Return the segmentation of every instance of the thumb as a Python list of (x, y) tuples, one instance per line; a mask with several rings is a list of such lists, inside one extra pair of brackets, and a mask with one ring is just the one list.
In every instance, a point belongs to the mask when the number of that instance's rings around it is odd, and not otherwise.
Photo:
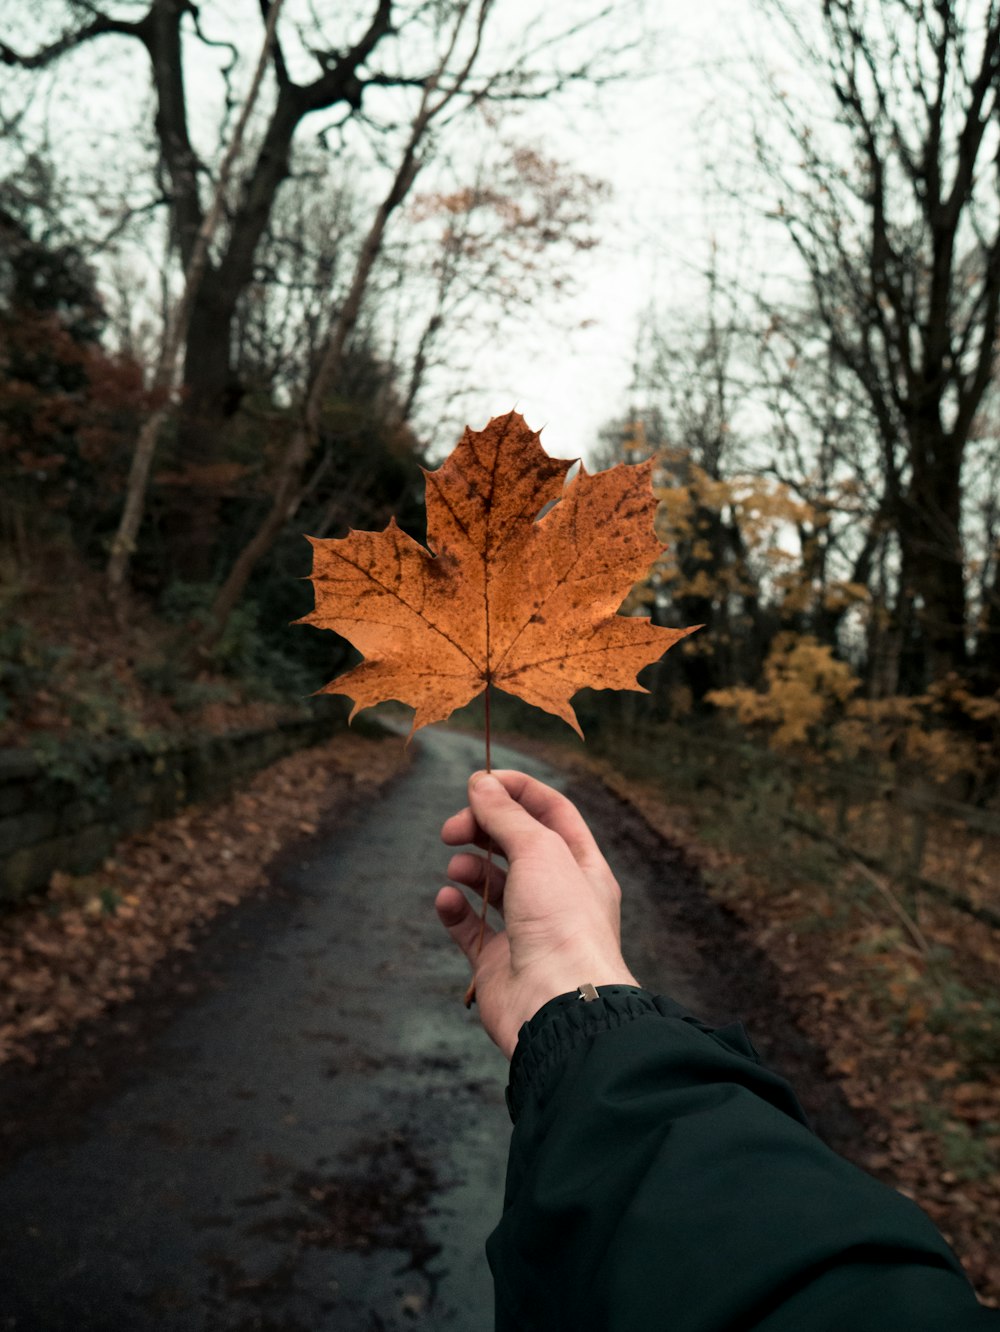
[(491, 774), (475, 773), (469, 780), (469, 802), (477, 824), (494, 842), (511, 864), (517, 857), (538, 844), (538, 839), (547, 837), (547, 829), (510, 796), (500, 779)]

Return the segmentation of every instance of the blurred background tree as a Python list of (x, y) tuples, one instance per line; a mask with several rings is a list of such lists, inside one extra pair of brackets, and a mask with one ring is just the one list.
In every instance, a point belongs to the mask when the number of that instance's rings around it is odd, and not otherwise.
[(778, 2), (769, 6), (795, 42), (802, 60), (835, 100), (835, 118), (829, 134), (816, 133), (816, 115), (777, 90), (769, 132), (757, 137), (758, 158), (775, 189), (777, 211), (809, 275), (816, 309), (832, 353), (862, 390), (873, 418), (885, 491), (883, 507), (899, 567), (897, 592), (887, 609), (897, 643), (898, 675), (905, 688), (917, 689), (974, 665), (995, 688), (1000, 681), (1000, 652), (977, 635), (970, 644), (964, 540), (963, 472), (995, 372), (1000, 311), (1000, 156), (1000, 20), (995, 6), (950, 2), (916, 6), (905, 1), (827, 0), (819, 39)]
[[(997, 586), (997, 367), (1000, 320), (1000, 14), (996, 5), (950, 2), (916, 6), (901, 0), (856, 0), (794, 5), (761, 0), (759, 14), (790, 45), (802, 85), (769, 71), (754, 114), (751, 138), (756, 167), (754, 207), (792, 247), (783, 274), (751, 272), (712, 235), (702, 278), (703, 310), (650, 307), (637, 340), (630, 402), (604, 432), (604, 462), (658, 454), (663, 488), (662, 531), (671, 547), (641, 598), (667, 623), (704, 622), (709, 628), (685, 643), (668, 670), (654, 674), (660, 715), (708, 703), (733, 709), (746, 725), (771, 715), (782, 737), (807, 735), (779, 721), (786, 703), (811, 689), (820, 719), (875, 717), (874, 702), (902, 696), (921, 700), (922, 714), (973, 739), (965, 770), (983, 762), (995, 774), (995, 720), (1000, 682)], [(854, 682), (825, 703), (820, 657), (842, 663)], [(913, 709), (897, 708), (899, 747), (908, 721), (919, 729)], [(810, 652), (791, 652), (789, 633), (800, 635)], [(885, 735), (885, 709), (871, 734)]]

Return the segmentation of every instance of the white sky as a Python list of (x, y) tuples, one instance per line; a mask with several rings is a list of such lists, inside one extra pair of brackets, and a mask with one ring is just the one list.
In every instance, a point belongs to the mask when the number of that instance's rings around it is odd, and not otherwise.
[(697, 275), (707, 259), (709, 234), (719, 208), (705, 171), (711, 158), (725, 175), (724, 153), (732, 152), (732, 102), (739, 101), (741, 84), (754, 81), (746, 24), (750, 8), (746, 0), (660, 0), (640, 79), (602, 89), (593, 108), (542, 109), (524, 120), (544, 124), (544, 148), (572, 167), (608, 181), (614, 194), (600, 213), (600, 246), (578, 259), (577, 294), (557, 307), (558, 330), (550, 332), (543, 321), (523, 338), (512, 339), (479, 365), (481, 390), (469, 395), (464, 406), (474, 426), (516, 404), (534, 428), (542, 427), (546, 450), (557, 456), (586, 456), (602, 423), (626, 410), (638, 325), (652, 303), (661, 311), (690, 309), (700, 290)]

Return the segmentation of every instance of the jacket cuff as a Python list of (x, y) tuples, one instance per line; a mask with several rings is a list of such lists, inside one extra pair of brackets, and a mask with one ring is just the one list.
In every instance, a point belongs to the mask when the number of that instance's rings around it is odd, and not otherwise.
[(741, 1023), (735, 1022), (716, 1029), (704, 1023), (670, 997), (627, 985), (611, 985), (597, 987), (598, 1000), (585, 1002), (576, 990), (562, 995), (547, 1002), (520, 1030), (511, 1063), (506, 1096), (507, 1107), (512, 1121), (516, 1123), (530, 1088), (539, 1091), (552, 1073), (572, 1051), (600, 1034), (623, 1026), (639, 1018), (673, 1019), (690, 1025), (724, 1043), (735, 1053), (759, 1063), (760, 1059)]

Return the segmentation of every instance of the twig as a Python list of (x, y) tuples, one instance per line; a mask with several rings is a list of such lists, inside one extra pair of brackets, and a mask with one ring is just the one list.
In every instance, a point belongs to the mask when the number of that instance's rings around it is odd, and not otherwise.
[(881, 876), (875, 872), (855, 856), (854, 862), (871, 884), (876, 888), (907, 930), (922, 955), (926, 957), (930, 952), (930, 946), (915, 920), (909, 914)]

